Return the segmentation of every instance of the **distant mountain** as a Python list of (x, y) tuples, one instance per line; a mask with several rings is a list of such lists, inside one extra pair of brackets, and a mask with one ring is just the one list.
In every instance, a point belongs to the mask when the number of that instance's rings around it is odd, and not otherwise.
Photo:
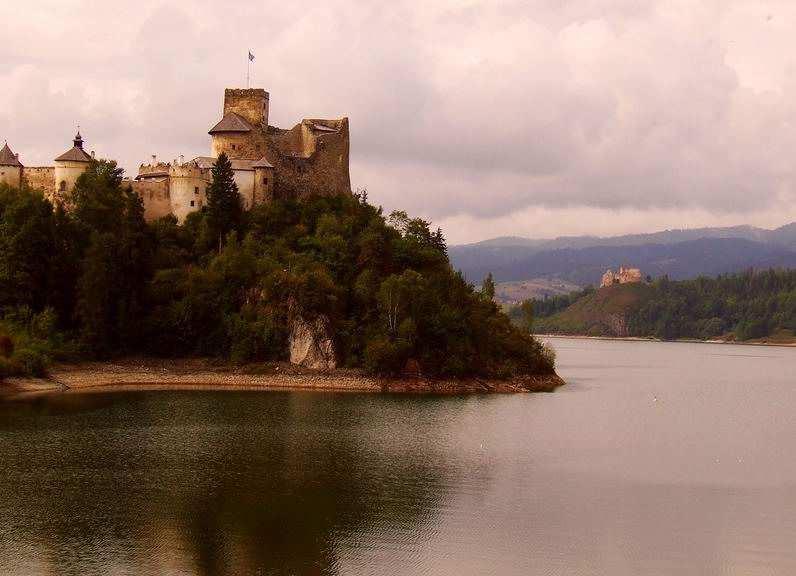
[(670, 230), (648, 234), (629, 235), (605, 238), (593, 237), (563, 237), (550, 240), (537, 240), (518, 238), (498, 238), (474, 244), (449, 247), (451, 262), (471, 281), (478, 282), (490, 271), (498, 282), (515, 281), (543, 278), (556, 278), (582, 285), (597, 284), (604, 270), (621, 266), (633, 266), (654, 277), (666, 275), (673, 279), (684, 279), (700, 276), (736, 272), (749, 268), (796, 267), (796, 222), (774, 230), (769, 230), (747, 226), (685, 230)]

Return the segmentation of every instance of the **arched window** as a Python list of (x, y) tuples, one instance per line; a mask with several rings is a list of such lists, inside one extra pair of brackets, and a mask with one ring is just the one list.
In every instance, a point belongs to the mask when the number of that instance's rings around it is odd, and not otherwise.
[(62, 191), (66, 191), (66, 182), (62, 180), (59, 185), (59, 191), (64, 192)]

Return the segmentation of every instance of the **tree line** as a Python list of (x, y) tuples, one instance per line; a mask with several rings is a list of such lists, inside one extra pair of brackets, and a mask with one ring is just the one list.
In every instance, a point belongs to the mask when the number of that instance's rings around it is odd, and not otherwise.
[[(714, 278), (703, 277), (682, 281), (671, 281), (665, 276), (638, 288), (639, 300), (625, 312), (630, 335), (641, 337), (651, 336), (666, 340), (727, 338), (743, 341), (774, 336), (791, 337), (796, 333), (796, 269), (771, 269), (762, 271), (750, 270), (743, 273), (722, 275)], [(543, 319), (545, 329), (555, 329), (555, 316), (576, 303), (593, 297), (595, 290), (589, 287), (580, 292), (532, 301), (533, 315), (538, 319)], [(509, 314), (516, 319), (521, 318), (521, 310), (517, 309)]]
[(182, 225), (171, 215), (148, 224), (141, 199), (123, 184), (122, 171), (113, 161), (96, 160), (78, 180), (65, 206), (54, 206), (37, 191), (0, 186), (0, 374), (43, 373), (50, 362), (67, 359), (104, 358), (139, 354), (174, 357), (207, 356), (237, 363), (286, 360), (292, 314), (308, 320), (322, 316), (329, 320), (339, 364), (385, 375), (400, 374), (410, 362), (430, 376), (458, 377), (469, 376), (501, 377), (552, 372), (552, 359), (527, 332), (515, 328), (496, 306), (451, 269), (442, 232), (425, 221), (397, 211), (388, 217), (367, 201), (367, 193), (297, 200), (285, 198), (242, 211), (230, 161), (222, 154), (214, 166), (205, 209), (190, 214)]

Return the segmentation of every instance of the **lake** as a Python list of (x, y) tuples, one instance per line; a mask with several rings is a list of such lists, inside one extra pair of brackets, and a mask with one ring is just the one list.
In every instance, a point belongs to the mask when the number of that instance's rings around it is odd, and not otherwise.
[(300, 575), (311, 574), (438, 575), (796, 575), (796, 348), (554, 339), (560, 373), (570, 384), (553, 394), (441, 397), (294, 392), (160, 391), (58, 394), (0, 405), (0, 573), (23, 575)]

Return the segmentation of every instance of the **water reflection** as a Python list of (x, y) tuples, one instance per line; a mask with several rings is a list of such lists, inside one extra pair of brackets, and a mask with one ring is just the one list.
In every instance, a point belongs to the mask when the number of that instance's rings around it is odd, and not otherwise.
[[(425, 443), (401, 436), (412, 428), (400, 429), (408, 406), (403, 399), (386, 404), (393, 417), (384, 419), (385, 402), (378, 402), (378, 418), (371, 397), (341, 395), (189, 392), (140, 392), (120, 394), (68, 394), (2, 406), (0, 453), (4, 466), (0, 491), (0, 515), (3, 524), (0, 551), (0, 572), (65, 574), (114, 573), (147, 574), (180, 573), (212, 575), (235, 574), (337, 574), (337, 545), (363, 534), (413, 530), (442, 504), (460, 472)], [(414, 402), (410, 419), (438, 417), (434, 402)]]
[(530, 574), (683, 576), (796, 574), (796, 461), (792, 457), (796, 426), (796, 349), (654, 343), (556, 340), (560, 371), (569, 384), (552, 394), (431, 398), (308, 393), (154, 392), (55, 396), (0, 405), (0, 574), (45, 575), (332, 574), (525, 576)]

